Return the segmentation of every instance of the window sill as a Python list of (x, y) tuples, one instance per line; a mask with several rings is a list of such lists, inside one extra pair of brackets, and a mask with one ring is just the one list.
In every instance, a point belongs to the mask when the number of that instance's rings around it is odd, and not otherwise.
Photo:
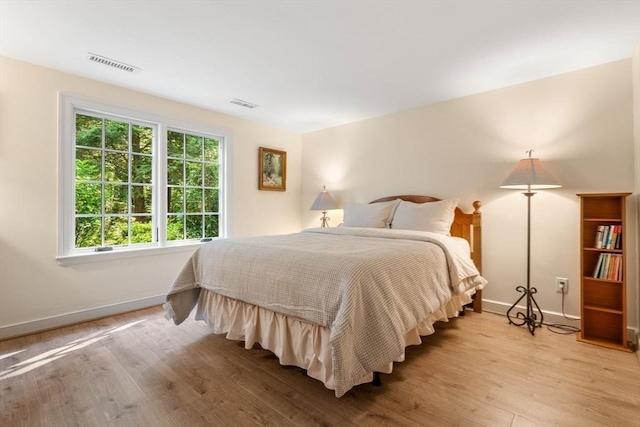
[(103, 252), (92, 252), (76, 253), (69, 255), (55, 257), (61, 266), (65, 266), (107, 261), (168, 254), (194, 251), (204, 243), (200, 242), (193, 242), (176, 245), (160, 247), (128, 248), (123, 248), (111, 251)]

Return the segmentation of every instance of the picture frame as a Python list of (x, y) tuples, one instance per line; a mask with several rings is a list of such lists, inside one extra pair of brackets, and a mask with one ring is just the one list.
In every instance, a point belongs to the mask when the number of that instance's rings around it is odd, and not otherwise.
[(286, 191), (286, 152), (259, 146), (259, 190), (278, 191)]

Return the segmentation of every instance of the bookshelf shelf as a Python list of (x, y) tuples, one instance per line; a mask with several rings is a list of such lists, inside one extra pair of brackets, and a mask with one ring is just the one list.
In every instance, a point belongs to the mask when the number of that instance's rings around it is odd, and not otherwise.
[(581, 331), (577, 339), (580, 341), (615, 349), (629, 351), (626, 338), (626, 282), (625, 225), (626, 197), (632, 193), (600, 193), (598, 194), (578, 194), (581, 200), (580, 236), (581, 254)]
[(611, 283), (623, 283), (623, 281), (621, 280), (615, 280), (603, 278), (597, 278), (590, 276), (586, 276), (582, 279), (590, 281), (595, 281)]
[(617, 310), (609, 309), (601, 307), (585, 305), (584, 308), (585, 310), (589, 310), (605, 312), (607, 313), (618, 314), (618, 315), (622, 314), (622, 310)]
[(622, 250), (620, 249), (610, 249), (600, 248), (590, 247), (586, 247), (582, 250), (589, 251), (601, 252), (618, 253), (622, 253)]

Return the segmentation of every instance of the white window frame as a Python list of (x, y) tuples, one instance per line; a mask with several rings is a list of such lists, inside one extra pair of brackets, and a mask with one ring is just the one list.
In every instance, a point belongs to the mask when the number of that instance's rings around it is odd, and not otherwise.
[[(219, 223), (218, 238), (226, 238), (228, 221), (227, 214), (229, 181), (228, 177), (232, 142), (232, 134), (227, 130), (181, 121), (103, 103), (72, 94), (59, 93), (58, 136), (58, 235), (57, 260), (63, 264), (73, 264), (151, 255), (159, 253), (178, 252), (192, 250), (201, 244), (200, 240), (166, 241), (167, 202), (166, 195), (167, 179), (166, 175), (167, 159), (166, 153), (168, 129), (213, 137), (220, 140), (219, 199)], [(119, 118), (144, 124), (155, 128), (156, 134), (153, 143), (153, 221), (157, 230), (154, 234), (154, 243), (138, 244), (98, 253), (92, 249), (75, 249), (75, 113), (83, 110), (117, 119)]]

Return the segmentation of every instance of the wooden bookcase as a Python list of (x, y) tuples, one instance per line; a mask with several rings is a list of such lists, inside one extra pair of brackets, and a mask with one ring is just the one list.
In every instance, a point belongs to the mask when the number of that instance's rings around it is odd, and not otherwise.
[[(581, 200), (580, 234), (581, 286), (580, 306), (581, 310), (581, 331), (577, 338), (580, 341), (625, 351), (630, 351), (627, 344), (626, 287), (625, 221), (626, 197), (632, 193), (599, 193), (597, 194), (577, 194)], [(594, 278), (594, 271), (602, 254), (609, 257), (616, 256), (621, 264), (621, 276), (615, 280), (610, 278)], [(619, 249), (596, 248), (596, 238), (599, 226), (620, 226), (621, 232)]]

